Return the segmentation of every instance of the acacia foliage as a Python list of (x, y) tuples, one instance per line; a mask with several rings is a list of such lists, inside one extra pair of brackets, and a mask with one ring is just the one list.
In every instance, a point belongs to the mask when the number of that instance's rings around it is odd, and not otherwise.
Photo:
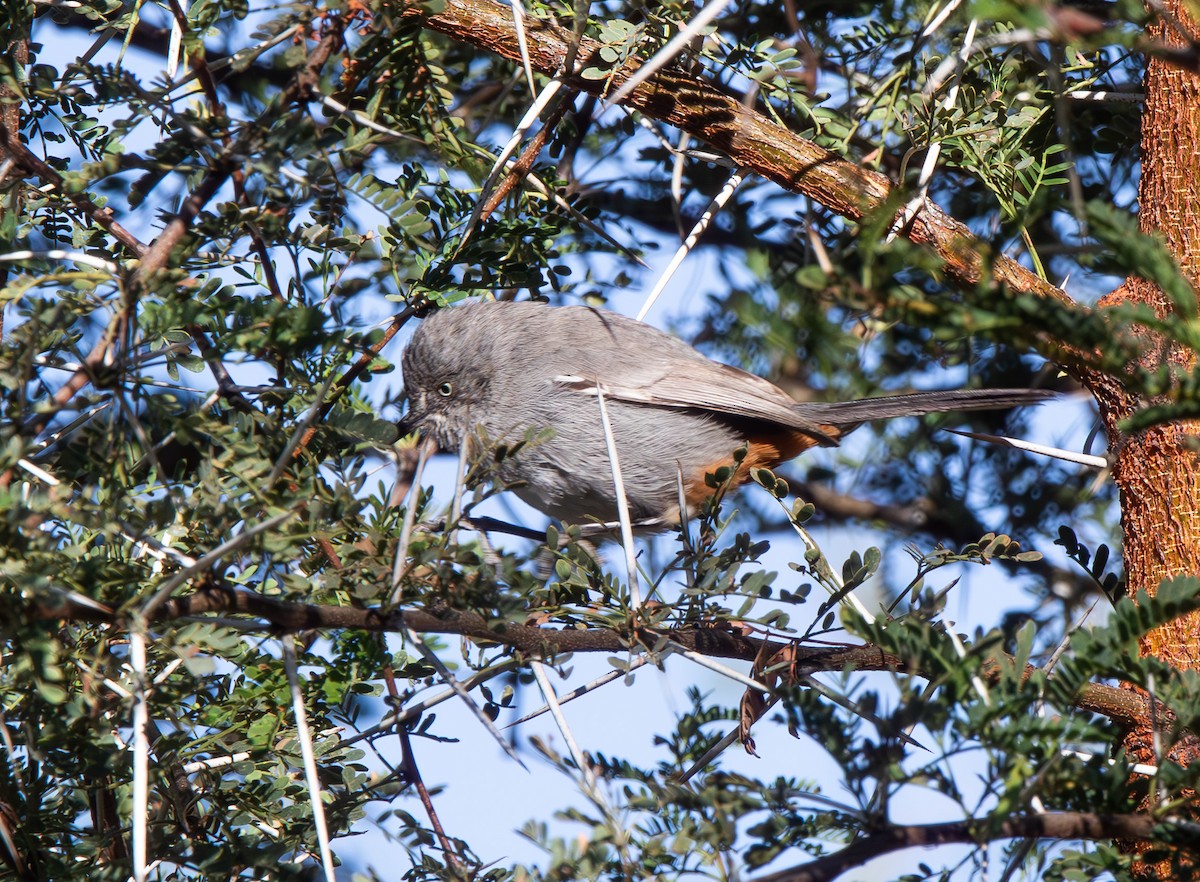
[[(1195, 770), (1164, 761), (1154, 779), (1137, 778), (1114, 746), (1144, 708), (1103, 685), (1119, 679), (1154, 688), (1163, 758), (1195, 728), (1195, 677), (1136, 657), (1137, 636), (1196, 605), (1189, 580), (1137, 605), (1122, 599), (1114, 545), (1112, 492), (1075, 467), (981, 447), (913, 426), (890, 427), (848, 453), (754, 478), (782, 503), (729, 522), (730, 507), (707, 510), (692, 545), (651, 556), (660, 604), (634, 611), (625, 571), (602, 567), (572, 532), (551, 528), (544, 543), (486, 546), (472, 532), (404, 529), (406, 517), (436, 525), (445, 514), (426, 491), (402, 501), (391, 479), (411, 475), (411, 439), (394, 452), (399, 329), (414, 308), (489, 293), (598, 304), (652, 278), (634, 260), (688, 229), (729, 176), (733, 139), (704, 154), (653, 115), (607, 108), (595, 93), (666, 44), (697, 11), (688, 3), (527, 4), (525, 14), (594, 49), (567, 60), (573, 78), (516, 147), (524, 178), (492, 169), (533, 99), (523, 65), (503, 57), (509, 31), (428, 26), (448, 3), (252, 8), (232, 1), (163, 9), (95, 3), (3, 17), (6, 101), (20, 113), (4, 140), (1, 558), (4, 764), (0, 765), (0, 818), (6, 878), (128, 878), (134, 857), (133, 712), (144, 706), (151, 757), (147, 826), (152, 873), (164, 878), (310, 878), (319, 852), (282, 643), (301, 633), (299, 677), (337, 856), (363, 866), (350, 831), (380, 824), (417, 877), (732, 877), (758, 869), (833, 874), (908, 843), (1005, 841), (1003, 859), (1049, 879), (1125, 872), (1115, 835), (1187, 845), (1188, 831), (1162, 822), (1196, 786)], [(1134, 232), (1130, 208), (1138, 103), (1085, 97), (1136, 89), (1142, 7), (1118, 3), (1096, 13), (1009, 3), (732, 5), (670, 65), (674, 77), (707, 82), (832, 155), (902, 185), (858, 221), (758, 176), (747, 179), (690, 256), (710, 267), (704, 306), (680, 327), (709, 352), (773, 377), (797, 395), (843, 397), (938, 383), (1030, 384), (1061, 353), (1151, 393), (1179, 379), (1165, 370), (1128, 375), (1136, 310), (1096, 312), (990, 281), (990, 260), (1007, 253), (1090, 303), (1107, 273), (1138, 272), (1172, 292), (1180, 315), (1152, 318), (1159, 332), (1190, 346), (1195, 300), (1161, 247)], [(524, 828), (545, 854), (534, 866), (495, 863), (470, 830), (436, 831), (410, 762), (384, 766), (366, 744), (411, 759), (410, 738), (431, 745), (466, 734), (413, 707), (444, 689), (448, 663), (484, 716), (511, 721), (516, 691), (534, 691), (532, 658), (605, 651), (619, 667), (645, 656), (685, 681), (697, 673), (668, 651), (750, 660), (774, 691), (733, 703), (693, 688), (671, 731), (638, 733), (660, 747), (657, 761), (615, 756), (601, 731), (581, 732), (589, 769), (546, 748), (551, 764), (581, 783), (578, 807)], [(823, 518), (869, 513), (910, 545), (911, 570), (885, 578), (870, 542), (840, 562), (801, 547), (792, 531), (816, 513), (796, 492), (824, 497)], [(839, 771), (826, 782), (784, 762), (747, 774), (721, 754), (685, 783), (677, 778), (736, 725), (791, 728)], [(985, 273), (977, 285), (950, 285), (941, 260), (888, 227), (914, 193), (940, 204), (972, 231)], [(943, 615), (964, 566), (1003, 565), (1015, 605), (1004, 621), (951, 625)], [(921, 787), (943, 796), (954, 828), (908, 825), (892, 806)], [(1113, 611), (1089, 632), (1070, 627), (1096, 596)], [(1058, 543), (1080, 570), (1055, 569), (1030, 551)], [(872, 621), (844, 603), (848, 590), (871, 583)], [(761, 563), (770, 543), (788, 550), (784, 577)], [(967, 751), (983, 757), (969, 786), (952, 760)], [(873, 653), (833, 652), (815, 638), (867, 642)], [(404, 709), (405, 738), (372, 726)], [(963, 875), (984, 866), (982, 846), (962, 861)], [(471, 489), (486, 487), (486, 461), (466, 477)], [(536, 58), (539, 91), (558, 69)], [(940, 152), (927, 182), (920, 165), (935, 144)], [(978, 415), (974, 427), (995, 432), (998, 416)], [(148, 640), (144, 673), (130, 648)], [(954, 870), (919, 866), (919, 879)]]

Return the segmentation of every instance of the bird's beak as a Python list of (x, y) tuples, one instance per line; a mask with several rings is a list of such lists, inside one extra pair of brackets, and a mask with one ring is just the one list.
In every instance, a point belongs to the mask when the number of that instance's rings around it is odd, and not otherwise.
[(419, 431), (419, 421), (414, 419), (414, 415), (410, 412), (400, 419), (396, 425), (401, 438), (406, 437), (418, 431)]
[(402, 438), (420, 431), (425, 420), (426, 415), (420, 406), (421, 402), (417, 400), (417, 396), (411, 396), (408, 401), (408, 408), (406, 413), (397, 423), (397, 428)]

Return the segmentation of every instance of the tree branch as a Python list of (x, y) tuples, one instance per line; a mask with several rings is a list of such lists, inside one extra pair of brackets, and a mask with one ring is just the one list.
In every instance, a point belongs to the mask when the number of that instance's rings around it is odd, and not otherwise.
[[(455, 634), (485, 645), (504, 645), (526, 656), (547, 658), (560, 653), (589, 652), (624, 653), (634, 646), (657, 648), (665, 640), (681, 648), (713, 657), (754, 661), (775, 655), (786, 648), (793, 663), (792, 670), (804, 674), (846, 671), (901, 671), (921, 676), (902, 659), (871, 645), (803, 646), (741, 634), (728, 627), (638, 627), (624, 633), (612, 628), (550, 628), (489, 619), (475, 612), (454, 609), (445, 604), (424, 609), (383, 610), (301, 603), (271, 597), (233, 586), (210, 584), (191, 594), (169, 600), (156, 609), (149, 620), (156, 623), (214, 613), (238, 613), (258, 616), (276, 630), (288, 632), (316, 629), (353, 629), (371, 632), (400, 632), (409, 629), (422, 633)], [(1100, 715), (1126, 727), (1144, 724), (1151, 714), (1150, 702), (1140, 694), (1110, 686), (1086, 684), (1075, 699), (1077, 708)], [(61, 606), (42, 605), (26, 611), (26, 617), (36, 620), (59, 619), (121, 624), (119, 615), (65, 598)], [(1171, 715), (1160, 703), (1155, 710), (1161, 720)]]
[[(626, 104), (707, 142), (728, 155), (737, 166), (745, 166), (789, 191), (814, 199), (849, 220), (860, 221), (885, 208), (897, 195), (895, 186), (886, 176), (863, 168), (791, 132), (703, 79), (669, 68), (652, 75), (629, 95)], [(995, 281), (1011, 289), (1073, 304), (1066, 294), (1007, 256), (992, 252), (962, 224), (928, 201), (902, 233), (914, 242), (928, 246), (941, 258), (946, 276), (962, 287), (975, 287), (989, 270)], [(510, 9), (491, 0), (444, 0), (436, 14), (429, 14), (424, 3), (406, 2), (401, 5), (401, 15), (457, 40), (520, 62), (522, 55)], [(525, 24), (529, 60), (535, 70), (550, 76), (558, 74), (575, 35), (550, 21), (529, 17)], [(586, 79), (580, 75), (563, 77), (572, 88), (601, 97), (622, 85), (639, 67), (633, 63), (611, 72), (611, 79)], [(609, 67), (599, 56), (600, 43), (585, 36), (580, 42), (577, 72), (592, 66)]]
[[(896, 826), (860, 838), (840, 851), (794, 868), (755, 878), (755, 882), (826, 882), (880, 855), (913, 847), (925, 847), (957, 843), (978, 844), (989, 841), (1005, 839), (1095, 840), (1108, 839), (1146, 840), (1165, 822), (1145, 815), (1129, 814), (1110, 815), (1072, 812), (1043, 814), (999, 820), (991, 819), (971, 820), (939, 824)], [(1189, 838), (1197, 839), (1196, 833), (1189, 830)]]
[(83, 215), (109, 234), (137, 256), (142, 257), (150, 248), (116, 221), (112, 209), (98, 206), (85, 192), (73, 192), (64, 186), (60, 173), (35, 155), (21, 142), (18, 131), (4, 122), (0, 122), (0, 156), (6, 156), (29, 177), (36, 178), (46, 185), (51, 185), (67, 198)]

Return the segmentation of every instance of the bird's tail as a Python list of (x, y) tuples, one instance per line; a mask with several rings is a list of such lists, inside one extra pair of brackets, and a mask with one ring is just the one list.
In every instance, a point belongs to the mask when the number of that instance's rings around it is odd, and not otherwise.
[(843, 428), (870, 421), (943, 412), (978, 410), (998, 410), (1041, 403), (1057, 394), (1043, 390), (1015, 389), (969, 389), (921, 392), (840, 402), (810, 402), (797, 404), (796, 409), (805, 418), (815, 423)]

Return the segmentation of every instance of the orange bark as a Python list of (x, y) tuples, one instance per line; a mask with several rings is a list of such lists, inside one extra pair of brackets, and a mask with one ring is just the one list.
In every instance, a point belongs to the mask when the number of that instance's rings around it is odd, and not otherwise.
[[(1121, 493), (1125, 560), (1130, 595), (1142, 590), (1153, 593), (1163, 578), (1200, 572), (1200, 423), (1182, 421), (1154, 427), (1124, 438), (1116, 426), (1138, 403), (1114, 387), (1097, 389), (1116, 455), (1114, 476)], [(1164, 238), (1193, 287), (1200, 285), (1200, 76), (1151, 57), (1145, 77), (1145, 104), (1142, 128), (1142, 170), (1139, 196), (1141, 229)], [(1200, 643), (1195, 640), (1200, 617), (1190, 616), (1155, 631), (1145, 638), (1142, 650), (1185, 668), (1200, 667)], [(1152, 40), (1170, 45), (1185, 45), (1180, 26), (1200, 35), (1182, 0), (1170, 0), (1149, 34)], [(1171, 310), (1168, 300), (1155, 285), (1133, 277), (1102, 301), (1104, 306), (1125, 300), (1149, 305), (1161, 315)], [(1191, 370), (1197, 354), (1185, 348), (1149, 337), (1142, 367), (1153, 369), (1165, 364)]]
[[(1200, 422), (1184, 421), (1158, 425), (1125, 438), (1117, 424), (1140, 404), (1113, 382), (1097, 378), (1096, 392), (1116, 457), (1113, 475), (1120, 491), (1128, 591), (1154, 593), (1164, 578), (1200, 574)], [(1151, 56), (1145, 77), (1139, 222), (1142, 230), (1163, 237), (1193, 287), (1200, 285), (1200, 76)], [(1184, 669), (1200, 668), (1200, 616), (1190, 614), (1151, 632), (1142, 640), (1141, 651)], [(1197, 758), (1192, 738), (1177, 744), (1168, 757), (1155, 757), (1154, 714), (1128, 732), (1124, 745), (1130, 755), (1147, 764), (1171, 761), (1187, 764)], [(1200, 33), (1181, 0), (1168, 0), (1148, 35), (1152, 41), (1181, 47)], [(1146, 350), (1141, 366), (1152, 370), (1165, 365), (1191, 371), (1197, 353), (1146, 333)], [(1161, 316), (1172, 308), (1160, 289), (1143, 279), (1130, 278), (1100, 304), (1132, 302), (1151, 306)], [(1178, 853), (1160, 863), (1134, 865), (1138, 876), (1149, 879), (1174, 879), (1196, 864), (1189, 855)], [(1142, 796), (1144, 810), (1153, 807), (1155, 795), (1145, 792), (1146, 780), (1139, 777), (1130, 783)], [(1126, 842), (1135, 854), (1146, 851), (1146, 842)]]

